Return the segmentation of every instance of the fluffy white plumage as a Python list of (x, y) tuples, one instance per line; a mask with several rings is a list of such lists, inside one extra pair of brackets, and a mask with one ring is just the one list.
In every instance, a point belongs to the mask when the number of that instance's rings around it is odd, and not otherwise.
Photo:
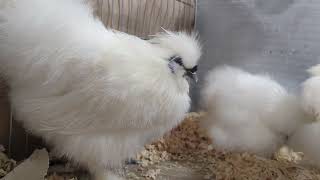
[(320, 65), (318, 65), (311, 67), (308, 71), (312, 77), (311, 77), (304, 82), (302, 86), (303, 86), (302, 97), (302, 104), (305, 111), (319, 120), (320, 112), (320, 99), (316, 98), (317, 97), (318, 97), (320, 90)]
[(268, 76), (264, 75), (254, 75), (239, 69), (227, 66), (223, 66), (211, 71), (207, 77), (206, 81), (206, 85), (202, 93), (202, 97), (205, 107), (208, 112), (207, 116), (202, 123), (203, 127), (207, 129), (209, 134), (212, 138), (214, 144), (217, 148), (232, 151), (247, 151), (265, 156), (270, 156), (278, 147), (284, 143), (286, 136), (292, 133), (303, 118), (303, 114), (299, 104), (294, 96), (288, 94), (284, 88)]
[(318, 143), (317, 138), (319, 138), (320, 136), (320, 122), (314, 122), (312, 123), (308, 123), (300, 127), (294, 132), (292, 136), (289, 137), (288, 145), (295, 151), (299, 152), (303, 152), (305, 157), (303, 163), (310, 165), (314, 165), (318, 167), (320, 167), (320, 143)]
[(320, 136), (320, 123), (319, 119), (320, 111), (320, 101), (319, 97), (320, 93), (320, 65), (312, 66), (308, 71), (310, 73), (311, 77), (304, 82), (302, 86), (303, 89), (301, 97), (302, 103), (303, 108), (310, 117), (309, 119), (313, 120), (298, 128), (296, 132), (289, 138), (289, 144), (294, 150), (298, 151), (302, 151), (306, 156), (309, 161), (304, 162), (307, 163), (312, 164), (320, 167), (320, 143), (314, 140)]
[[(200, 46), (195, 36), (182, 33), (176, 33), (170, 32), (158, 35), (150, 42), (142, 40), (134, 36), (106, 29), (101, 22), (93, 17), (91, 8), (81, 0), (18, 0), (0, 10), (0, 72), (6, 77), (11, 89), (10, 96), (15, 115), (31, 133), (42, 137), (53, 146), (56, 153), (62, 156), (66, 156), (83, 166), (87, 166), (95, 174), (97, 179), (106, 179), (105, 168), (119, 167), (124, 160), (135, 155), (146, 143), (161, 136), (180, 122), (189, 108), (189, 86), (185, 76), (186, 70), (195, 67), (200, 56)], [(173, 56), (180, 56), (184, 64), (184, 67), (168, 59)]]

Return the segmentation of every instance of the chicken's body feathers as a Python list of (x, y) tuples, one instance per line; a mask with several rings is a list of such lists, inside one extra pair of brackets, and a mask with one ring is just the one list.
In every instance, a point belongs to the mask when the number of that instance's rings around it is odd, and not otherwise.
[(268, 76), (264, 75), (255, 75), (236, 68), (226, 66), (224, 67), (218, 67), (207, 76), (206, 85), (202, 93), (204, 105), (208, 112), (208, 115), (202, 123), (207, 130), (217, 148), (232, 151), (238, 151), (242, 152), (247, 151), (261, 155), (267, 156), (271, 156), (285, 141), (286, 136), (291, 134), (303, 120), (304, 115), (297, 99), (291, 95), (279, 84)]
[[(1, 72), (6, 78), (10, 87), (10, 97), (15, 115), (30, 132), (42, 137), (53, 145), (55, 151), (62, 156), (66, 156), (82, 165), (92, 168), (120, 166), (123, 161), (132, 156), (147, 143), (161, 136), (180, 122), (190, 107), (189, 86), (185, 78), (178, 76), (169, 69), (167, 59), (175, 53), (173, 49), (161, 47), (127, 34), (105, 29), (102, 23), (93, 17), (91, 8), (80, 0), (18, 0), (13, 6), (7, 7), (0, 11), (0, 17), (5, 20), (0, 22), (0, 54)], [(196, 42), (191, 38), (186, 41), (191, 43)]]

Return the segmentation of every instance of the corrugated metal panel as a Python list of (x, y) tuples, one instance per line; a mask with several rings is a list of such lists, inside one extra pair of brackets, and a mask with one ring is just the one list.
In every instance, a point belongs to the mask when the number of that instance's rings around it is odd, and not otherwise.
[(168, 30), (178, 31), (179, 30), (192, 31), (194, 27), (195, 17), (195, 12), (196, 0), (96, 0), (96, 13), (106, 25), (108, 27), (144, 38), (148, 38), (148, 36), (160, 32), (162, 27)]

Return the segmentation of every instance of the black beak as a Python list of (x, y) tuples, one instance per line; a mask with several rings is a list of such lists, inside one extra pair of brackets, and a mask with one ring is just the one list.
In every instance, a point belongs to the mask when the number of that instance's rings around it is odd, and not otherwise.
[(197, 72), (191, 72), (187, 71), (185, 75), (186, 76), (192, 80), (197, 83), (198, 81), (198, 77), (196, 73)]

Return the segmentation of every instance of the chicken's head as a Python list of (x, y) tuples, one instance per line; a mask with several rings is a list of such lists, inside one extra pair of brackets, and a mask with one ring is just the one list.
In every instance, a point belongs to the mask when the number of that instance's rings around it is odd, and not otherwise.
[(184, 32), (175, 32), (165, 31), (165, 33), (160, 33), (154, 36), (150, 41), (153, 44), (161, 48), (166, 50), (169, 54), (167, 58), (169, 67), (174, 74), (180, 75), (186, 78), (189, 78), (195, 81), (198, 81), (196, 72), (198, 68), (198, 62), (200, 58), (201, 54), (201, 47), (200, 43), (198, 39), (197, 33), (193, 33), (189, 34)]

